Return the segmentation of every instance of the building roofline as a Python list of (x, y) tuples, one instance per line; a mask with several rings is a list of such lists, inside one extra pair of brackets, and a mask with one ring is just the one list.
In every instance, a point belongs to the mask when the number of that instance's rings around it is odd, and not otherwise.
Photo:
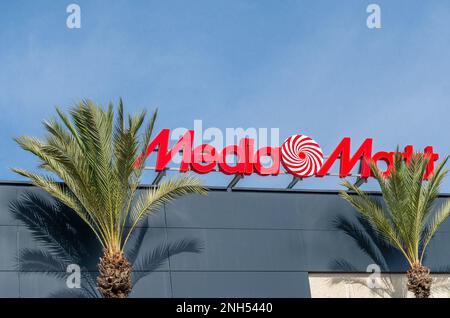
[[(315, 194), (333, 194), (335, 195), (339, 193), (339, 190), (329, 189), (295, 189), (273, 188), (247, 187), (236, 187), (231, 190), (224, 186), (207, 186), (208, 190), (216, 192), (249, 192), (272, 193), (292, 193)], [(16, 186), (35, 187), (32, 183), (28, 181), (10, 180), (0, 180), (0, 186)], [(374, 195), (381, 195), (381, 191), (364, 191), (367, 193)], [(450, 198), (450, 193), (440, 193), (438, 197)], [(138, 187), (141, 188), (148, 188), (153, 186), (150, 184), (143, 184)]]

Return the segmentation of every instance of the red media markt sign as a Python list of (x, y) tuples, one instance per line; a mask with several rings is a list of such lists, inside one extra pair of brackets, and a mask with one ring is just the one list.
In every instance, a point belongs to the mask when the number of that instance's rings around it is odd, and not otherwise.
[[(182, 158), (179, 171), (184, 172), (191, 170), (201, 175), (213, 171), (218, 166), (219, 171), (225, 174), (237, 174), (250, 175), (254, 173), (263, 176), (279, 174), (281, 164), (287, 172), (298, 178), (317, 177), (325, 176), (336, 161), (340, 160), (339, 176), (343, 178), (349, 175), (359, 161), (361, 163), (360, 174), (361, 178), (367, 178), (371, 176), (370, 168), (368, 162), (372, 161), (376, 163), (384, 162), (387, 168), (382, 172), (388, 177), (393, 166), (394, 152), (379, 151), (373, 154), (372, 149), (373, 142), (372, 138), (366, 138), (355, 152), (351, 153), (351, 139), (345, 136), (325, 161), (322, 149), (316, 141), (305, 135), (295, 135), (288, 137), (280, 147), (262, 147), (255, 150), (253, 138), (244, 138), (240, 140), (239, 145), (228, 145), (220, 150), (209, 144), (202, 144), (193, 148), (194, 130), (188, 130), (169, 150), (170, 129), (164, 129), (148, 144), (146, 158), (158, 148), (155, 171), (163, 171), (174, 156), (182, 150)], [(424, 178), (428, 177), (434, 170), (434, 163), (439, 159), (439, 155), (434, 153), (432, 145), (424, 148), (425, 155), (429, 160)], [(402, 153), (407, 163), (414, 154), (413, 146), (407, 145)], [(263, 165), (261, 161), (263, 157), (270, 157), (270, 166)], [(227, 162), (227, 156), (235, 156), (236, 160), (232, 163)], [(144, 156), (137, 158), (137, 163), (140, 163)]]

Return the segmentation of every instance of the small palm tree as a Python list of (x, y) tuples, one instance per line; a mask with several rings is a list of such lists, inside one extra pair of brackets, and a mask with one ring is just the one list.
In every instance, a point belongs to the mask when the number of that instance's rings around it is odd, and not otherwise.
[(350, 190), (354, 191), (356, 195), (344, 191), (340, 192), (341, 197), (348, 201), (371, 225), (386, 242), (399, 250), (411, 266), (407, 273), (408, 289), (418, 298), (429, 298), (432, 280), (429, 269), (422, 264), (426, 249), (437, 230), (450, 214), (450, 200), (447, 201), (435, 211), (433, 204), (439, 193), (440, 184), (447, 173), (444, 167), (448, 157), (438, 166), (428, 180), (423, 179), (429, 159), (422, 154), (416, 154), (411, 158), (410, 162), (406, 162), (401, 153), (396, 152), (394, 156), (394, 164), (390, 175), (386, 176), (380, 172), (374, 162), (369, 162), (373, 176), (378, 182), (383, 196), (384, 206), (379, 202), (348, 181), (342, 184)]
[[(402, 257), (402, 253), (387, 243), (378, 233), (368, 221), (368, 220), (359, 214), (354, 221), (348, 216), (340, 215), (332, 222), (333, 228), (344, 233), (355, 242), (361, 252), (370, 259), (371, 265), (375, 264), (379, 266), (381, 272), (387, 273), (391, 272), (398, 257)], [(372, 272), (367, 266), (368, 275), (364, 277), (333, 277), (328, 281), (332, 284), (338, 284), (342, 283), (370, 288), (373, 293), (381, 297), (402, 298), (407, 297), (407, 288), (401, 280), (396, 279), (390, 275), (383, 275), (374, 280), (371, 278)], [(330, 263), (331, 268), (337, 271), (357, 273), (361, 268), (342, 258), (337, 258)], [(447, 280), (438, 279), (432, 283), (434, 292), (448, 293), (450, 290)], [(450, 268), (447, 264), (439, 267), (439, 271), (444, 272), (450, 272)], [(424, 262), (427, 255), (424, 255)]]
[[(20, 250), (17, 259), (17, 268), (21, 274), (44, 275), (67, 281), (68, 275), (66, 271), (70, 264), (76, 264), (80, 266), (81, 272), (80, 288), (71, 289), (67, 287), (55, 291), (47, 296), (52, 297), (77, 297), (103, 297), (96, 287), (97, 274), (91, 270), (96, 264), (98, 257), (102, 255), (102, 246), (94, 234), (81, 218), (77, 217), (72, 210), (57, 200), (51, 200), (42, 195), (30, 191), (23, 194), (17, 200), (10, 203), (10, 211), (13, 217), (20, 222), (29, 230), (32, 237), (40, 246), (36, 248), (25, 248)], [(202, 242), (194, 238), (187, 237), (169, 241), (156, 237), (155, 247), (149, 249), (144, 245), (144, 240), (149, 230), (148, 219), (144, 219), (133, 233), (125, 247), (124, 254), (133, 267), (132, 281), (133, 287), (143, 278), (151, 274), (165, 263), (169, 257), (182, 253), (201, 253), (203, 246)]]
[[(12, 169), (17, 173), (30, 179), (34, 184), (47, 192), (72, 209), (91, 229), (102, 246), (103, 254), (98, 265), (99, 275), (97, 282), (98, 287), (103, 296), (108, 298), (127, 297), (132, 289), (132, 266), (124, 254), (124, 247), (138, 224), (147, 216), (175, 198), (190, 193), (207, 193), (199, 180), (190, 176), (177, 177), (164, 182), (158, 187), (151, 188), (141, 194), (136, 194), (144, 167), (145, 160), (135, 160), (141, 155), (147, 155), (146, 148), (150, 140), (157, 114), (156, 110), (141, 135), (140, 131), (145, 119), (145, 111), (125, 119), (122, 100), (119, 101), (118, 111), (115, 120), (112, 104), (105, 110), (88, 99), (75, 105), (70, 111), (71, 119), (57, 107), (58, 119), (43, 122), (48, 135), (43, 140), (26, 136), (14, 139), (22, 148), (38, 157), (41, 167), (48, 174), (39, 174), (20, 169)], [(58, 182), (54, 177), (58, 177), (63, 183)]]

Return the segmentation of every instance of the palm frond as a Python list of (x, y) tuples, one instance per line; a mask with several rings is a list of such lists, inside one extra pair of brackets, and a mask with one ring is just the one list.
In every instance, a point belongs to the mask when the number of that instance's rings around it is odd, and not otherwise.
[(400, 237), (395, 230), (392, 220), (380, 204), (366, 194), (357, 187), (347, 181), (342, 184), (357, 194), (353, 195), (347, 192), (343, 191), (340, 192), (340, 196), (350, 203), (354, 208), (362, 214), (386, 241), (400, 250), (405, 256), (407, 255)]
[[(146, 155), (146, 149), (151, 137), (158, 111), (154, 112), (149, 122), (145, 124), (146, 111), (125, 117), (122, 98), (120, 99), (116, 117), (111, 102), (105, 110), (90, 100), (82, 100), (69, 110), (68, 116), (60, 108), (56, 109), (58, 118), (44, 121), (43, 125), (48, 135), (43, 139), (24, 136), (14, 139), (23, 149), (35, 155), (39, 160), (39, 167), (49, 175), (14, 168), (13, 171), (29, 179), (37, 186), (41, 188), (70, 208), (87, 224), (107, 251), (114, 252), (122, 252), (130, 234), (142, 219), (162, 205), (182, 195), (189, 193), (204, 193), (205, 189), (201, 185), (200, 181), (190, 177), (183, 177), (164, 183), (159, 187), (148, 192), (146, 196), (139, 197), (137, 209), (131, 206), (137, 193), (144, 167)], [(131, 216), (133, 225), (124, 238), (127, 222)], [(136, 160), (143, 153), (143, 159), (136, 166)]]
[(393, 168), (388, 176), (380, 172), (374, 162), (369, 163), (373, 175), (378, 182), (385, 202), (385, 207), (375, 202), (372, 198), (357, 187), (346, 181), (342, 184), (356, 195), (341, 190), (340, 195), (352, 205), (363, 217), (367, 219), (386, 240), (390, 244), (401, 251), (410, 264), (421, 263), (424, 257), (426, 248), (439, 227), (450, 215), (450, 203), (446, 203), (435, 213), (433, 213), (433, 203), (438, 196), (440, 185), (447, 172), (444, 168), (448, 157), (438, 166), (428, 180), (424, 180), (426, 170), (430, 159), (423, 154), (414, 154), (407, 163), (402, 154), (397, 151), (393, 157)]
[(366, 219), (358, 219), (359, 223), (353, 223), (349, 221), (345, 218), (341, 216), (335, 219), (334, 223), (334, 227), (352, 238), (358, 246), (361, 251), (363, 251), (366, 255), (372, 259), (374, 263), (379, 264), (383, 270), (387, 270), (388, 266), (385, 259), (382, 254), (380, 250), (379, 244), (381, 243), (378, 239), (378, 234), (373, 228), (372, 224), (365, 224)]
[[(161, 183), (158, 187), (154, 187), (147, 190), (139, 196), (130, 214), (131, 225), (130, 232), (131, 233), (140, 221), (145, 217), (161, 208), (163, 205), (168, 203), (179, 197), (189, 194), (206, 194), (206, 190), (201, 181), (195, 177), (187, 175), (182, 177), (174, 177)], [(125, 243), (129, 237), (128, 233)]]
[(133, 232), (134, 240), (128, 244), (128, 248), (125, 249), (125, 254), (127, 258), (128, 261), (133, 264), (135, 262), (146, 234), (148, 229), (149, 228), (143, 227), (139, 227)]
[(420, 259), (422, 260), (426, 248), (437, 231), (439, 227), (443, 224), (450, 215), (450, 200), (446, 200), (446, 201), (439, 209), (435, 214), (433, 218), (429, 224), (425, 227), (425, 231), (423, 240), (423, 244), (422, 253)]

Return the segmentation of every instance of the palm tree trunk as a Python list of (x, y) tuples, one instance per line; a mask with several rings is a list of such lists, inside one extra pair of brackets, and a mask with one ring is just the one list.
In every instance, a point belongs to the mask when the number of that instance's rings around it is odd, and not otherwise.
[(417, 263), (412, 265), (412, 267), (408, 270), (407, 275), (408, 284), (407, 286), (409, 291), (413, 292), (416, 298), (428, 298), (430, 295), (431, 287), (432, 283), (432, 279), (430, 275), (430, 270), (426, 267), (420, 264), (421, 263)]
[(105, 298), (127, 298), (132, 288), (131, 276), (132, 272), (132, 266), (121, 252), (110, 252), (105, 250), (103, 257), (100, 258), (100, 262), (98, 266), (99, 270), (99, 275), (97, 279), (98, 289)]

